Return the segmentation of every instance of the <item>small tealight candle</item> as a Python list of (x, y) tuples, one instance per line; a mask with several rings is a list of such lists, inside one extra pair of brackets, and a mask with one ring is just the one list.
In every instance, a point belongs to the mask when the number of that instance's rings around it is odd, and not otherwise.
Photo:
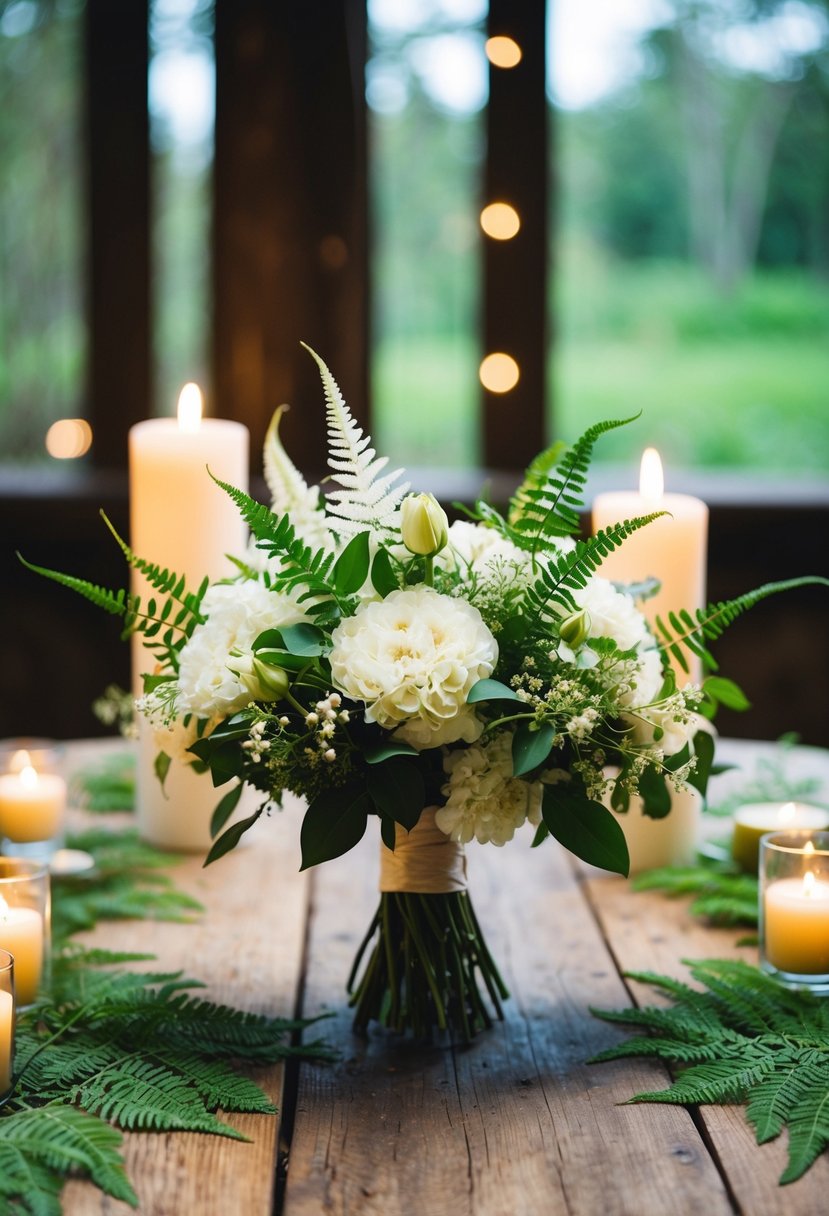
[(14, 959), (8, 951), (0, 950), (0, 1103), (8, 1096), (12, 1088), (13, 1053), (15, 1012), (14, 1005)]
[(734, 859), (743, 871), (756, 875), (758, 864), (761, 837), (766, 833), (805, 829), (818, 831), (829, 828), (829, 811), (812, 805), (793, 801), (781, 804), (772, 802), (744, 804), (735, 813), (731, 852)]
[(829, 832), (800, 832), (766, 834), (761, 841), (760, 872), (760, 954), (762, 967), (790, 986), (807, 987), (816, 992), (829, 992)]
[(24, 751), (15, 754), (10, 771), (0, 775), (0, 835), (16, 843), (24, 844), (50, 840), (58, 834), (62, 823), (66, 805), (66, 784), (62, 777), (53, 773), (38, 773), (30, 762), (29, 754)]

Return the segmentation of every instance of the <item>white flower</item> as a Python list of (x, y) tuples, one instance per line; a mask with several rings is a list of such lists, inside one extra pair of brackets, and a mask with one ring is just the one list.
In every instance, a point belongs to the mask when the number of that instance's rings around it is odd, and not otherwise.
[(365, 718), (388, 729), (398, 728), (396, 736), (418, 748), (436, 747), (449, 742), (477, 737), (482, 731), (471, 707), (466, 707), (466, 697), (473, 684), (491, 674), (498, 659), (498, 645), (475, 607), (462, 600), (444, 596), (424, 585), (392, 592), (385, 600), (363, 603), (353, 617), (342, 620), (332, 635), (331, 667), (334, 684), (347, 696), (366, 705)]
[(594, 576), (588, 580), (585, 587), (572, 593), (578, 606), (587, 610), (590, 620), (588, 636), (609, 638), (616, 642), (621, 650), (642, 649), (653, 644), (645, 619), (630, 596), (618, 591), (609, 580)]
[(181, 653), (178, 682), (177, 713), (193, 713), (202, 718), (225, 717), (246, 705), (252, 698), (242, 679), (229, 668), (234, 662), (230, 651), (249, 651), (257, 636), (265, 630), (297, 623), (307, 618), (290, 597), (267, 589), (261, 582), (249, 580), (239, 583), (214, 585), (209, 588), (202, 602), (202, 610), (207, 616), (206, 622), (196, 627)]
[[(500, 565), (507, 564), (521, 570), (525, 569), (528, 577), (532, 575), (532, 560), (529, 552), (521, 549), (505, 538), (495, 529), (484, 525), (465, 521), (456, 521), (449, 527), (449, 545), (438, 558), (438, 563), (446, 562), (451, 569), (460, 566), (462, 570), (468, 567), (476, 574), (485, 576), (492, 573)], [(556, 539), (556, 547), (559, 552), (567, 552), (575, 547), (575, 541), (570, 536)], [(536, 560), (543, 563), (544, 551), (540, 550), (536, 555)]]
[(440, 830), (459, 843), (467, 843), (475, 838), (481, 843), (491, 843), (501, 846), (513, 838), (515, 831), (528, 818), (538, 823), (542, 791), (541, 782), (530, 783), (513, 776), (512, 751), (512, 732), (504, 731), (482, 744), (474, 744), (468, 748), (451, 752), (444, 760), (444, 769), (450, 778), (442, 788), (447, 803), (435, 813), (435, 821)]

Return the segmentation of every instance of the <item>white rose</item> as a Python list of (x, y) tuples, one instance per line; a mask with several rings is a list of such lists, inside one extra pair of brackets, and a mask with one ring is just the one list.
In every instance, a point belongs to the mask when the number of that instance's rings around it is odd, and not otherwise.
[(473, 711), (466, 704), (466, 697), (473, 684), (491, 674), (498, 659), (498, 645), (476, 609), (467, 602), (442, 595), (425, 585), (393, 592), (383, 600), (362, 604), (353, 617), (342, 620), (332, 635), (331, 667), (333, 681), (339, 691), (366, 705), (365, 718), (388, 729), (400, 728), (396, 735), (418, 748), (434, 747), (480, 733)]
[(609, 580), (594, 576), (588, 580), (585, 587), (572, 593), (578, 606), (587, 610), (590, 620), (588, 636), (609, 638), (616, 642), (621, 650), (629, 650), (653, 645), (645, 619), (631, 597), (617, 590)]

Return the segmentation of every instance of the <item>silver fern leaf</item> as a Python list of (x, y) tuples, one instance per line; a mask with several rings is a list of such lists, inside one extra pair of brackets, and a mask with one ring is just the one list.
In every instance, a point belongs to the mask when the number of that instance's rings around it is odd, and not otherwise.
[(409, 482), (398, 483), (403, 471), (399, 470), (379, 476), (389, 461), (387, 457), (377, 457), (370, 439), (355, 422), (329, 369), (313, 349), (302, 343), (318, 365), (325, 393), (329, 443), (328, 464), (340, 488), (330, 491), (325, 498), (329, 525), (343, 544), (362, 531), (369, 531), (373, 540), (383, 540), (399, 532), (399, 504), (409, 488)]
[(297, 535), (312, 548), (331, 547), (331, 537), (326, 523), (324, 511), (320, 509), (320, 490), (318, 486), (309, 487), (302, 475), (287, 455), (279, 435), (279, 424), (287, 406), (282, 405), (275, 410), (266, 435), (263, 451), (263, 473), (272, 498), (271, 509), (275, 515), (289, 514)]

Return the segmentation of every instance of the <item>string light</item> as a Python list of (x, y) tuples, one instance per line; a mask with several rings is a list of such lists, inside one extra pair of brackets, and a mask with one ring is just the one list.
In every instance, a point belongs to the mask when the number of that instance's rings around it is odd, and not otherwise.
[(480, 365), (479, 372), (479, 378), (484, 388), (491, 392), (501, 394), (511, 391), (518, 383), (520, 376), (519, 365), (513, 357), (503, 352), (493, 352), (486, 356)]
[(485, 44), (485, 53), (491, 64), (495, 67), (506, 69), (515, 68), (522, 60), (522, 49), (515, 40), (507, 36), (495, 36), (488, 39)]

